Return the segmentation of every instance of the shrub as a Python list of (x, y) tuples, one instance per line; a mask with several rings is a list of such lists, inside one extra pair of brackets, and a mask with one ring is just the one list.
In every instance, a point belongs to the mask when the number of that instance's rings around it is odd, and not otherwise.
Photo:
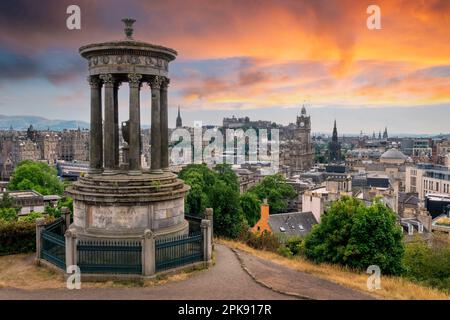
[(36, 229), (35, 222), (27, 221), (20, 221), (8, 222), (0, 221), (0, 255), (4, 255), (22, 253), (27, 253), (35, 251), (36, 243), (36, 235), (35, 231)]
[(19, 217), (18, 221), (35, 222), (36, 218), (41, 218), (45, 216), (41, 213), (35, 212), (33, 212), (25, 216), (21, 217)]
[(293, 255), (300, 255), (304, 254), (304, 239), (301, 237), (292, 237), (288, 239), (286, 243), (286, 246), (290, 251)]
[(12, 222), (17, 220), (18, 216), (16, 210), (13, 208), (0, 208), (0, 221), (8, 222)]
[(287, 247), (285, 246), (280, 246), (277, 251), (278, 253), (279, 254), (285, 257), (292, 257), (293, 255), (292, 251)]
[(422, 242), (408, 243), (406, 246), (404, 261), (405, 269), (405, 277), (428, 286), (434, 287), (450, 293), (450, 246), (445, 243), (437, 243), (431, 247)]
[(404, 246), (402, 240), (402, 230), (396, 223), (396, 219), (394, 213), (377, 199), (371, 206), (367, 207), (360, 200), (344, 196), (342, 199), (334, 202), (329, 210), (323, 215), (321, 223), (313, 227), (312, 231), (305, 239), (305, 256), (317, 263), (326, 262), (339, 264), (364, 271), (369, 265), (378, 265), (383, 274), (399, 274), (403, 271), (402, 260), (404, 253)]
[(245, 243), (251, 247), (255, 249), (262, 250), (266, 250), (270, 251), (275, 252), (280, 248), (280, 243), (277, 237), (271, 233), (265, 231), (260, 234), (254, 233), (248, 230), (242, 231), (239, 237), (239, 240)]

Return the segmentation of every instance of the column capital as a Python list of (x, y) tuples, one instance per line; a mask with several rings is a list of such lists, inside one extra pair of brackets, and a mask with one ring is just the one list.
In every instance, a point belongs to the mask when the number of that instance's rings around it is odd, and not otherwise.
[(142, 76), (141, 74), (133, 73), (129, 74), (128, 75), (128, 79), (130, 88), (131, 87), (139, 87), (141, 86), (141, 82)]
[(161, 77), (163, 78), (161, 82), (161, 90), (167, 90), (169, 86), (170, 82), (170, 79), (166, 77)]
[(87, 79), (91, 88), (96, 89), (100, 88), (102, 85), (102, 81), (96, 76), (88, 76)]
[(111, 86), (115, 84), (115, 80), (113, 75), (111, 74), (101, 74), (99, 77), (103, 82), (106, 85), (104, 86), (109, 85)]
[(148, 83), (152, 90), (153, 89), (160, 89), (162, 84), (163, 80), (164, 77), (160, 76), (153, 76), (149, 82)]

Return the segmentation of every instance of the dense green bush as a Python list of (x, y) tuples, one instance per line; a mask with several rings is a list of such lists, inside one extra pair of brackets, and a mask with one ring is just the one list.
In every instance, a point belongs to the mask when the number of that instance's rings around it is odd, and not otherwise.
[(293, 255), (303, 255), (304, 253), (304, 240), (302, 237), (296, 236), (298, 237), (292, 237), (287, 240), (285, 244), (285, 245)]
[(405, 271), (405, 277), (409, 279), (425, 285), (437, 288), (450, 293), (450, 247), (448, 243), (434, 243), (434, 245), (430, 246), (423, 242), (414, 242), (406, 245), (404, 261)]
[(378, 265), (383, 274), (399, 274), (403, 272), (402, 262), (404, 251), (402, 230), (396, 223), (395, 214), (377, 199), (371, 206), (366, 207), (364, 203), (357, 199), (344, 196), (342, 199), (334, 202), (329, 210), (322, 216), (321, 223), (313, 227), (312, 232), (305, 238), (305, 253), (306, 257), (318, 263), (324, 262), (340, 264), (364, 271), (369, 265)]
[(35, 251), (36, 243), (36, 227), (34, 221), (18, 221), (10, 222), (0, 221), (0, 255), (4, 255), (22, 253), (27, 253)]

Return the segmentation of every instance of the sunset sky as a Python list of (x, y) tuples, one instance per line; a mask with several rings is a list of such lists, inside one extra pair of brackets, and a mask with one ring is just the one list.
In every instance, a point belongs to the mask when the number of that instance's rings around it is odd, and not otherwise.
[[(0, 115), (36, 115), (48, 118), (89, 121), (89, 88), (86, 80), (88, 63), (78, 55), (78, 48), (84, 44), (124, 38), (122, 17), (136, 18), (134, 38), (174, 48), (180, 55), (170, 66), (171, 84), (169, 92), (170, 126), (174, 127), (177, 105), (181, 106), (184, 125), (192, 125), (194, 120), (201, 120), (206, 124), (220, 124), (224, 116), (248, 116), (253, 119), (270, 120), (285, 124), (294, 122), (303, 102), (307, 101), (314, 132), (330, 132), (335, 118), (341, 133), (377, 132), (387, 126), (390, 133), (450, 133), (450, 0), (370, 0), (304, 0), (269, 1), (259, 0), (186, 0), (182, 1), (56, 0), (1, 0), (0, 5)], [(81, 7), (81, 30), (67, 30), (66, 25), (66, 9), (71, 3)], [(381, 7), (382, 30), (368, 30), (366, 9), (371, 3)], [(143, 123), (150, 124), (150, 95), (148, 87), (141, 94)], [(127, 120), (128, 91), (123, 85), (120, 94), (120, 120)]]

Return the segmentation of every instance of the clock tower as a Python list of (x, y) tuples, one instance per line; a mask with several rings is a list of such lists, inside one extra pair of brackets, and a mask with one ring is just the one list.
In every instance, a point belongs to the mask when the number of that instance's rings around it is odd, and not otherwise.
[(291, 172), (295, 174), (308, 170), (313, 166), (313, 154), (311, 138), (311, 121), (310, 117), (307, 113), (305, 106), (303, 106), (301, 110), (300, 116), (297, 116), (295, 129), (294, 133), (294, 137), (293, 141), (291, 141), (289, 150), (290, 156), (289, 155), (290, 160)]

